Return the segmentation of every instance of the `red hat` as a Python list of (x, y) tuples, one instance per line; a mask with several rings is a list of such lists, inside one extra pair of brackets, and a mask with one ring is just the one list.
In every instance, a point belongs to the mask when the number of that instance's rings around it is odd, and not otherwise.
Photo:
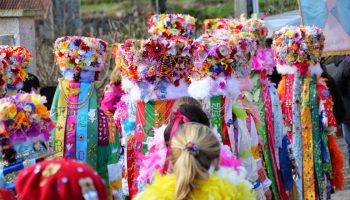
[(96, 199), (103, 200), (108, 199), (108, 196), (106, 186), (101, 177), (89, 166), (81, 162), (70, 159), (56, 159), (52, 160), (47, 160), (26, 168), (19, 173), (16, 179), (16, 190), (19, 198), (23, 200), (30, 199), (42, 200), (47, 199), (70, 199), (79, 200), (86, 199), (84, 200)]
[(0, 200), (16, 200), (16, 199), (12, 193), (11, 192), (11, 191), (1, 188), (0, 189)]

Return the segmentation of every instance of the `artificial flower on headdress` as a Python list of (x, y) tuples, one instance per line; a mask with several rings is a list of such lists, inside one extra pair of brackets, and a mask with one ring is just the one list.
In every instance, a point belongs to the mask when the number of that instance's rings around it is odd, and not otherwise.
[(258, 49), (253, 59), (252, 60), (252, 69), (256, 71), (265, 71), (269, 74), (271, 74), (272, 73), (275, 66), (276, 66), (276, 62), (274, 59), (274, 52), (272, 49), (268, 48), (263, 48), (265, 49)]
[(196, 19), (193, 17), (189, 15), (177, 14), (161, 14), (159, 15), (153, 15), (150, 19), (147, 26), (148, 28), (148, 32), (153, 36), (157, 36), (164, 37), (168, 38), (174, 36), (180, 36), (188, 38), (192, 38), (194, 37), (195, 27), (195, 23)]
[(59, 67), (62, 72), (70, 68), (78, 71), (83, 70), (96, 71), (100, 71), (104, 66), (105, 60), (106, 58), (107, 46), (106, 42), (100, 39), (96, 38), (76, 36), (64, 36), (56, 40), (54, 44), (54, 59), (56, 63)]
[(193, 65), (191, 54), (193, 50), (192, 40), (179, 36), (170, 38), (156, 37), (152, 37), (148, 39), (140, 41), (128, 40), (121, 44), (116, 44), (114, 48), (115, 64), (122, 76), (133, 82), (141, 81), (153, 85), (157, 85), (163, 82), (169, 83), (178, 86), (181, 80), (188, 82), (189, 81), (188, 77)]
[(215, 32), (218, 30), (223, 29), (229, 31), (234, 34), (245, 32), (250, 34), (258, 41), (260, 45), (264, 46), (264, 43), (266, 38), (268, 34), (268, 29), (263, 19), (253, 18), (248, 19), (246, 18), (242, 15), (239, 19), (230, 18), (226, 18), (208, 19), (204, 21), (204, 28), (207, 33)]
[(46, 102), (46, 98), (42, 96), (35, 94), (19, 93), (14, 96), (10, 96), (0, 99), (0, 132), (7, 137), (13, 142), (20, 140), (24, 141), (33, 137), (38, 137), (42, 138), (47, 142), (50, 136), (50, 132), (54, 127), (53, 123), (49, 116), (49, 113), (47, 109), (44, 105)]
[(12, 88), (16, 90), (21, 88), (24, 80), (26, 79), (28, 75), (27, 71), (27, 67), (32, 58), (31, 54), (30, 53), (25, 47), (17, 46), (0, 46), (0, 57), (3, 57), (3, 61), (4, 59), (8, 65), (6, 69), (5, 77), (7, 84), (8, 88), (12, 89)]
[(242, 77), (249, 74), (250, 68), (250, 62), (252, 57), (255, 53), (257, 46), (256, 40), (248, 33), (233, 34), (227, 31), (221, 31), (217, 32), (213, 32), (209, 34), (206, 34), (197, 39), (195, 43), (194, 59), (193, 78), (198, 79), (202, 79), (206, 77), (210, 77), (214, 78), (219, 77), (229, 77), (234, 75), (237, 77)]
[(283, 68), (291, 67), (291, 70), (296, 69), (294, 70), (301, 74), (306, 74), (308, 71), (310, 66), (313, 66), (319, 63), (320, 61), (325, 39), (322, 32), (320, 28), (316, 26), (286, 26), (275, 32), (274, 34), (272, 47), (273, 47), (275, 53), (275, 57), (277, 64)]

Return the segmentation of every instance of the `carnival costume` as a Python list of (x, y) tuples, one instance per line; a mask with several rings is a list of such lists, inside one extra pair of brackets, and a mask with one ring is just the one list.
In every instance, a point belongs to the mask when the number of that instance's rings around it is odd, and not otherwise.
[[(148, 29), (151, 37), (144, 40), (128, 40), (121, 44), (116, 44), (115, 50), (116, 64), (122, 76), (122, 89), (127, 93), (117, 107), (115, 118), (120, 122), (123, 128), (122, 137), (122, 144), (126, 146), (126, 153), (123, 165), (126, 172), (128, 188), (128, 192), (131, 198), (144, 188), (147, 182), (139, 179), (140, 171), (139, 160), (149, 151), (148, 144), (154, 136), (154, 130), (167, 123), (174, 100), (183, 96), (188, 96), (187, 89), (189, 80), (188, 76), (193, 65), (191, 58), (191, 54), (193, 47), (191, 38), (194, 34), (195, 20), (192, 16), (184, 15), (165, 14), (152, 16), (148, 24)], [(128, 113), (118, 107), (127, 107)]]
[[(96, 90), (94, 81), (98, 79), (99, 72), (104, 66), (106, 55), (107, 47), (106, 43), (102, 40), (94, 38), (74, 36), (66, 36), (57, 39), (54, 45), (54, 58), (56, 63), (60, 69), (63, 78), (59, 80), (59, 84), (56, 90), (51, 111), (51, 116), (56, 122), (56, 127), (51, 136), (54, 151), (57, 152), (56, 157), (71, 158), (86, 162), (93, 168), (106, 171), (106, 169), (101, 169), (107, 166), (98, 162), (98, 145), (108, 145), (108, 132), (99, 131), (99, 117)], [(102, 171), (100, 174), (106, 178)]]
[(333, 112), (333, 102), (325, 82), (320, 76), (321, 69), (319, 63), (324, 44), (324, 37), (321, 30), (317, 27), (304, 27), (290, 26), (282, 28), (274, 33), (273, 46), (277, 63), (277, 70), (282, 75), (282, 79), (278, 86), (278, 93), (281, 101), (283, 116), (288, 138), (291, 142), (294, 158), (296, 159), (298, 175), (295, 179), (298, 189), (299, 199), (319, 199), (330, 198), (330, 192), (332, 186), (338, 189), (342, 187), (343, 177), (341, 170), (343, 165), (339, 148), (336, 143), (335, 132), (337, 124)]

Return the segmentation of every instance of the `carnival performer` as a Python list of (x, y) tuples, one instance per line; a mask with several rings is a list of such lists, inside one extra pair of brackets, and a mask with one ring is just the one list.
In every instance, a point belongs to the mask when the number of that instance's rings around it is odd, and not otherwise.
[[(264, 166), (260, 152), (259, 139), (257, 128), (260, 117), (258, 111), (253, 104), (245, 99), (243, 93), (251, 88), (251, 84), (249, 79), (251, 59), (253, 56), (259, 43), (252, 33), (243, 30), (249, 30), (244, 27), (248, 24), (245, 20), (229, 19), (220, 18), (207, 20), (203, 23), (206, 29), (206, 34), (201, 37), (204, 42), (203, 46), (207, 46), (203, 54), (203, 61), (195, 57), (197, 66), (201, 72), (209, 71), (208, 76), (212, 86), (204, 86), (206, 87), (213, 88), (214, 94), (209, 101), (205, 101), (204, 107), (211, 108), (211, 117), (212, 126), (217, 126), (219, 131), (222, 130), (224, 144), (229, 144), (231, 150), (238, 158), (242, 160), (242, 165), (246, 168), (248, 175), (248, 180), (252, 182), (258, 199), (265, 199), (264, 191), (269, 198), (269, 187), (271, 183), (264, 170)], [(218, 48), (223, 49), (227, 49), (227, 52), (223, 51), (224, 54), (219, 53)], [(196, 81), (192, 81), (189, 90), (192, 87)], [(195, 94), (195, 87), (193, 87), (191, 94)], [(236, 120), (233, 120), (233, 115), (237, 116)], [(214, 95), (221, 95), (221, 102), (219, 97)], [(226, 123), (219, 123), (223, 120)], [(205, 105), (210, 103), (210, 106)], [(204, 79), (199, 82), (203, 82)]]
[(291, 142), (292, 146), (293, 154), (297, 164), (297, 175), (294, 180), (296, 183), (298, 191), (298, 199), (329, 199), (331, 188), (340, 189), (343, 183), (342, 164), (342, 155), (336, 142), (335, 132), (337, 126), (335, 118), (332, 111), (333, 105), (333, 101), (325, 82), (320, 76), (322, 71), (319, 63), (324, 45), (324, 37), (320, 28), (313, 26), (288, 26), (282, 28), (274, 33), (273, 44), (278, 73), (282, 74), (282, 79), (278, 86), (278, 92), (282, 107), (283, 116), (288, 138)]
[(54, 46), (54, 59), (61, 72), (63, 78), (59, 80), (59, 84), (56, 90), (51, 110), (51, 117), (56, 121), (56, 129), (52, 132), (51, 139), (54, 151), (57, 151), (56, 157), (71, 158), (86, 162), (92, 167), (96, 169), (98, 165), (97, 152), (98, 145), (108, 144), (108, 132), (99, 132), (98, 108), (96, 90), (94, 81), (98, 80), (99, 71), (104, 67), (106, 55), (107, 47), (106, 43), (100, 39), (87, 37), (73, 36), (66, 36), (56, 39)]
[(104, 200), (108, 200), (108, 194), (102, 178), (88, 165), (71, 159), (50, 159), (52, 160), (47, 160), (26, 168), (20, 172), (16, 180), (16, 191), (19, 198), (23, 200), (38, 199), (55, 199), (59, 200), (74, 199), (87, 199), (91, 200), (95, 199)]
[(12, 190), (14, 189), (14, 183), (17, 173), (25, 167), (33, 164), (41, 158), (46, 157), (50, 151), (48, 146), (50, 135), (50, 131), (54, 129), (54, 122), (50, 119), (48, 109), (43, 105), (46, 101), (45, 97), (32, 93), (33, 94), (23, 93), (18, 93), (13, 96), (7, 96), (1, 99), (0, 100), (0, 140), (2, 160), (0, 162), (1, 167), (0, 180), (0, 187)]
[(15, 95), (23, 86), (23, 81), (27, 78), (28, 74), (27, 71), (27, 67), (32, 58), (31, 54), (30, 53), (25, 47), (17, 46), (0, 46), (0, 53), (2, 57), (2, 60), (6, 60), (8, 67), (5, 66), (5, 74), (6, 86), (7, 94), (10, 95)]
[(115, 52), (116, 64), (122, 77), (122, 89), (127, 93), (122, 99), (126, 104), (120, 102), (120, 106), (127, 106), (129, 112), (122, 114), (121, 109), (117, 108), (116, 112), (125, 120), (121, 122), (123, 128), (129, 128), (128, 132), (123, 130), (123, 136), (122, 143), (126, 146), (125, 151), (126, 153), (123, 165), (128, 184), (127, 194), (132, 198), (145, 186), (137, 181), (140, 174), (140, 167), (137, 165), (139, 158), (146, 154), (148, 150), (146, 142), (149, 138), (154, 138), (154, 129), (158, 128), (168, 121), (171, 109), (176, 99), (184, 96), (188, 96), (187, 89), (189, 81), (188, 75), (193, 65), (191, 58), (192, 46), (192, 38), (194, 34), (195, 20), (192, 16), (177, 14), (163, 14), (151, 17), (148, 24), (148, 30), (151, 36), (150, 38), (143, 40), (128, 40), (121, 44), (117, 44)]
[(110, 76), (110, 83), (105, 87), (103, 95), (100, 102), (99, 121), (99, 135), (106, 135), (106, 132), (109, 140), (103, 143), (99, 143), (97, 151), (98, 151), (98, 161), (97, 163), (100, 175), (104, 178), (109, 188), (109, 192), (110, 198), (114, 197), (114, 199), (122, 199), (122, 181), (121, 177), (122, 167), (118, 162), (121, 157), (120, 155), (121, 151), (121, 143), (120, 145), (121, 133), (120, 124), (115, 124), (113, 117), (116, 109), (116, 105), (120, 100), (124, 93), (121, 88), (121, 78), (116, 67), (112, 72)]
[(224, 177), (220, 176), (219, 173), (215, 172), (219, 162), (220, 148), (220, 143), (210, 128), (199, 124), (190, 122), (183, 125), (181, 127), (177, 132), (171, 142), (171, 158), (174, 174), (170, 174), (163, 176), (157, 176), (152, 184), (146, 188), (146, 190), (138, 195), (135, 199), (147, 199), (151, 198), (156, 199), (162, 198), (171, 199), (208, 199), (212, 198), (217, 199), (255, 199), (255, 196), (251, 189), (244, 183), (240, 183), (236, 185), (231, 182), (235, 180), (235, 177), (228, 176)]

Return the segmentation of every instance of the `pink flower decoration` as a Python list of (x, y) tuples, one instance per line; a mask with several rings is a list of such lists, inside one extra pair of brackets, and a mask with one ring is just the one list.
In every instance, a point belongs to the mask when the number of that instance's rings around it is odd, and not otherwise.
[(269, 72), (271, 72), (276, 65), (276, 61), (274, 59), (274, 53), (272, 49), (268, 48), (263, 48), (265, 49), (259, 49), (254, 57), (252, 61), (252, 68), (256, 71), (261, 71), (265, 70)]

